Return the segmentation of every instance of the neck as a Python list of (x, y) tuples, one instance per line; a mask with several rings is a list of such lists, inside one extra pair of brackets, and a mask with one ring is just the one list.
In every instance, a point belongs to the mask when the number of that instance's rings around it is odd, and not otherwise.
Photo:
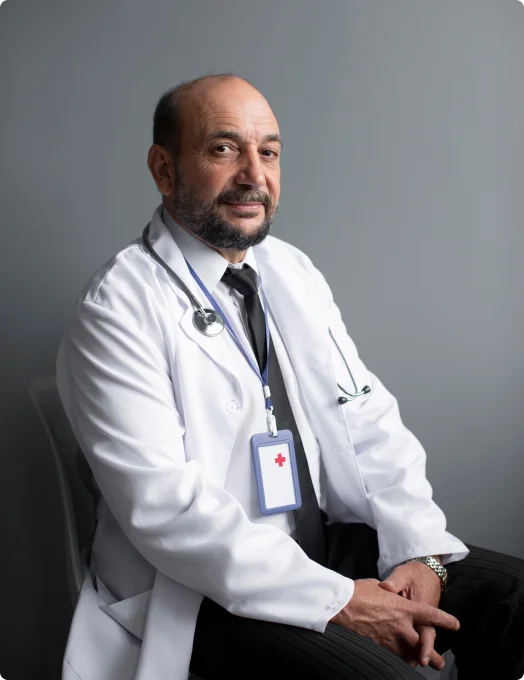
[(215, 248), (209, 244), (208, 245), (222, 255), (225, 259), (234, 264), (242, 262), (244, 258), (246, 251), (241, 251), (230, 249), (225, 249)]
[(202, 239), (196, 234), (189, 230), (180, 222), (178, 220), (170, 208), (171, 207), (164, 202), (164, 207), (169, 213), (175, 222), (182, 228), (200, 241), (220, 254), (223, 258), (234, 264), (241, 263), (247, 250), (240, 250), (224, 248), (218, 248)]

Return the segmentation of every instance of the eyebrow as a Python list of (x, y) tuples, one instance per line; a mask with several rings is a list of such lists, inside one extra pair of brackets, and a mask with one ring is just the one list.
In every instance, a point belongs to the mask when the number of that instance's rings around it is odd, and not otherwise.
[[(225, 129), (219, 129), (209, 134), (207, 137), (209, 140), (222, 139), (229, 139), (235, 141), (239, 143), (243, 141), (242, 136), (238, 133), (234, 131)], [(280, 144), (281, 148), (283, 148), (283, 143), (279, 134), (275, 133), (265, 135), (262, 139), (262, 143), (272, 142), (276, 142)]]

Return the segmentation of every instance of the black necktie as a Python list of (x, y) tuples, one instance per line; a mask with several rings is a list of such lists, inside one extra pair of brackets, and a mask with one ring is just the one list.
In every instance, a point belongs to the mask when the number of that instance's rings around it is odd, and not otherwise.
[[(297, 541), (308, 557), (321, 564), (325, 564), (325, 549), (323, 527), (321, 513), (313, 486), (306, 456), (291, 407), (276, 354), (270, 342), (268, 382), (278, 429), (289, 429), (293, 435), (297, 467), (302, 503), (301, 507), (294, 511)], [(247, 266), (242, 269), (227, 268), (222, 280), (243, 295), (247, 314), (252, 346), (261, 371), (265, 367), (266, 355), (265, 315), (257, 290), (257, 276), (254, 270)]]

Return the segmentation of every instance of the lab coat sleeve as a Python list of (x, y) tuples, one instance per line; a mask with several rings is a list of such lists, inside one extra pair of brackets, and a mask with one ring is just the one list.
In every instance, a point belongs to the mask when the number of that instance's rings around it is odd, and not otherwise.
[[(355, 345), (348, 334), (339, 309), (335, 303), (330, 289), (322, 274), (316, 269), (317, 288), (324, 292), (329, 324), (360, 389), (365, 385), (372, 387), (370, 393), (343, 406), (360, 473), (371, 508), (378, 536), (380, 555), (378, 566), (380, 577), (384, 578), (393, 567), (412, 557), (442, 554), (444, 564), (465, 558), (469, 551), (464, 543), (446, 531), (446, 519), (443, 512), (432, 499), (432, 488), (426, 477), (426, 454), (418, 440), (402, 423), (397, 402), (376, 376), (369, 371), (360, 358)], [(337, 376), (343, 385), (353, 387), (345, 366), (339, 365)]]
[(88, 460), (97, 483), (111, 511), (132, 543), (154, 567), (175, 581), (208, 597), (235, 615), (290, 624), (323, 632), (327, 622), (352, 598), (353, 581), (311, 561), (293, 539), (275, 527), (252, 523), (236, 498), (207, 479), (206, 472), (196, 460), (186, 462), (183, 442), (184, 428), (176, 406), (162, 339), (133, 324), (129, 318), (92, 301), (83, 301), (77, 305), (72, 322), (61, 344), (57, 362), (57, 378), (60, 395), (77, 439)]

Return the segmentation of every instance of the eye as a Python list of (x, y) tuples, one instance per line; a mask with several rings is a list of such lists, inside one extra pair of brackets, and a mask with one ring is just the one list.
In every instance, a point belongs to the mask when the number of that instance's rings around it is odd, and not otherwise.
[(270, 149), (264, 149), (262, 152), (262, 154), (269, 158), (276, 158), (278, 157), (278, 153), (274, 150)]
[(223, 155), (229, 151), (233, 151), (233, 148), (228, 144), (220, 144), (212, 149), (220, 155)]

